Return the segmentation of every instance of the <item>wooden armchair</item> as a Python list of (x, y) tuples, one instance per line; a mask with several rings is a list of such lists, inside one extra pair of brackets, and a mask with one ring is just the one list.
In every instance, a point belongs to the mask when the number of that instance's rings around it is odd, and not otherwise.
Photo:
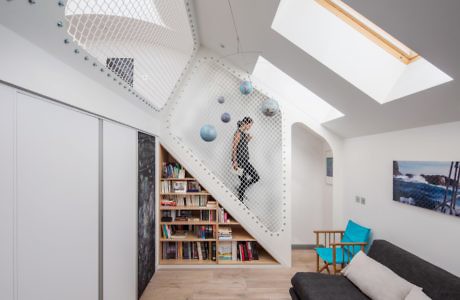
[[(370, 229), (364, 227), (350, 220), (345, 231), (343, 230), (318, 230), (313, 232), (316, 234), (316, 245), (315, 250), (317, 257), (317, 272), (321, 272), (325, 270), (330, 274), (329, 266), (332, 265), (333, 269), (333, 274), (337, 274), (345, 265), (349, 263), (356, 253), (360, 251), (365, 251), (369, 239)], [(322, 260), (324, 264), (322, 268), (320, 268), (320, 260)]]

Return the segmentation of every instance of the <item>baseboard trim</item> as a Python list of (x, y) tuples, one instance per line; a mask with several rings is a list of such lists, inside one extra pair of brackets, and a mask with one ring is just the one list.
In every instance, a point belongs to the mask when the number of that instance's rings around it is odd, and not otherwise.
[(293, 249), (310, 250), (315, 248), (317, 246), (313, 244), (292, 244), (291, 247)]

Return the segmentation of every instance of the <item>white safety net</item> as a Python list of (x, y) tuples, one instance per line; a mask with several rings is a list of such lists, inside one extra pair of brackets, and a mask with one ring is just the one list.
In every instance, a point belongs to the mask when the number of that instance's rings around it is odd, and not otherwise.
[(68, 33), (78, 44), (96, 58), (102, 66), (106, 67), (121, 79), (119, 84), (133, 90), (143, 99), (157, 108), (161, 108), (171, 96), (182, 75), (187, 64), (193, 56), (197, 46), (196, 36), (191, 19), (190, 5), (188, 1), (180, 0), (69, 0), (66, 5), (65, 16), (69, 24)]
[[(195, 66), (190, 80), (181, 95), (169, 121), (169, 126), (172, 133), (176, 137), (200, 159), (203, 163), (234, 195), (234, 199), (237, 203), (241, 200), (270, 232), (278, 232), (283, 226), (283, 208), (285, 200), (283, 188), (285, 183), (283, 175), (282, 132), (282, 117), (281, 112), (271, 117), (264, 115), (261, 110), (262, 104), (268, 97), (255, 89), (250, 95), (243, 95), (238, 88), (243, 80), (213, 59), (208, 58), (199, 60)], [(245, 119), (246, 116), (252, 120), (252, 125), (250, 129), (239, 133), (240, 143), (249, 136), (247, 142), (248, 158), (245, 152), (246, 145), (241, 144), (234, 154), (233, 150), (239, 145), (234, 139), (238, 129), (237, 122)], [(206, 142), (200, 136), (200, 128), (206, 124), (210, 124), (217, 130), (217, 136), (214, 141)], [(228, 113), (232, 119), (227, 123), (223, 122), (221, 118), (223, 113)], [(234, 159), (241, 173), (236, 172), (233, 167)], [(218, 102), (221, 97), (225, 100), (222, 104)]]

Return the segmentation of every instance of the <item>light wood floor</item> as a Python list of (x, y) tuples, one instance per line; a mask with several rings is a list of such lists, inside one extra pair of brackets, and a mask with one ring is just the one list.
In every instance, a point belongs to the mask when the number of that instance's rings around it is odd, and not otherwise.
[(258, 299), (272, 300), (291, 299), (288, 291), (291, 286), (290, 279), (296, 272), (303, 271), (316, 271), (316, 262), (314, 252), (310, 250), (293, 250), (292, 263), (292, 268), (258, 269), (245, 269), (241, 268), (235, 269), (191, 269), (157, 270), (152, 280), (149, 284), (140, 300), (197, 300), (206, 299), (218, 300), (222, 299), (229, 300), (243, 299), (247, 300)]

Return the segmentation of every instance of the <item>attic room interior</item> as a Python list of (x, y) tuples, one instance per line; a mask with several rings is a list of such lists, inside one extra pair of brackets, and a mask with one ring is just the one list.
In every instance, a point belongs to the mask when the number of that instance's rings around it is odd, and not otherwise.
[(460, 17), (460, 0), (0, 0), (0, 300), (199, 300), (203, 299), (330, 300), (393, 300), (460, 299), (460, 134)]

